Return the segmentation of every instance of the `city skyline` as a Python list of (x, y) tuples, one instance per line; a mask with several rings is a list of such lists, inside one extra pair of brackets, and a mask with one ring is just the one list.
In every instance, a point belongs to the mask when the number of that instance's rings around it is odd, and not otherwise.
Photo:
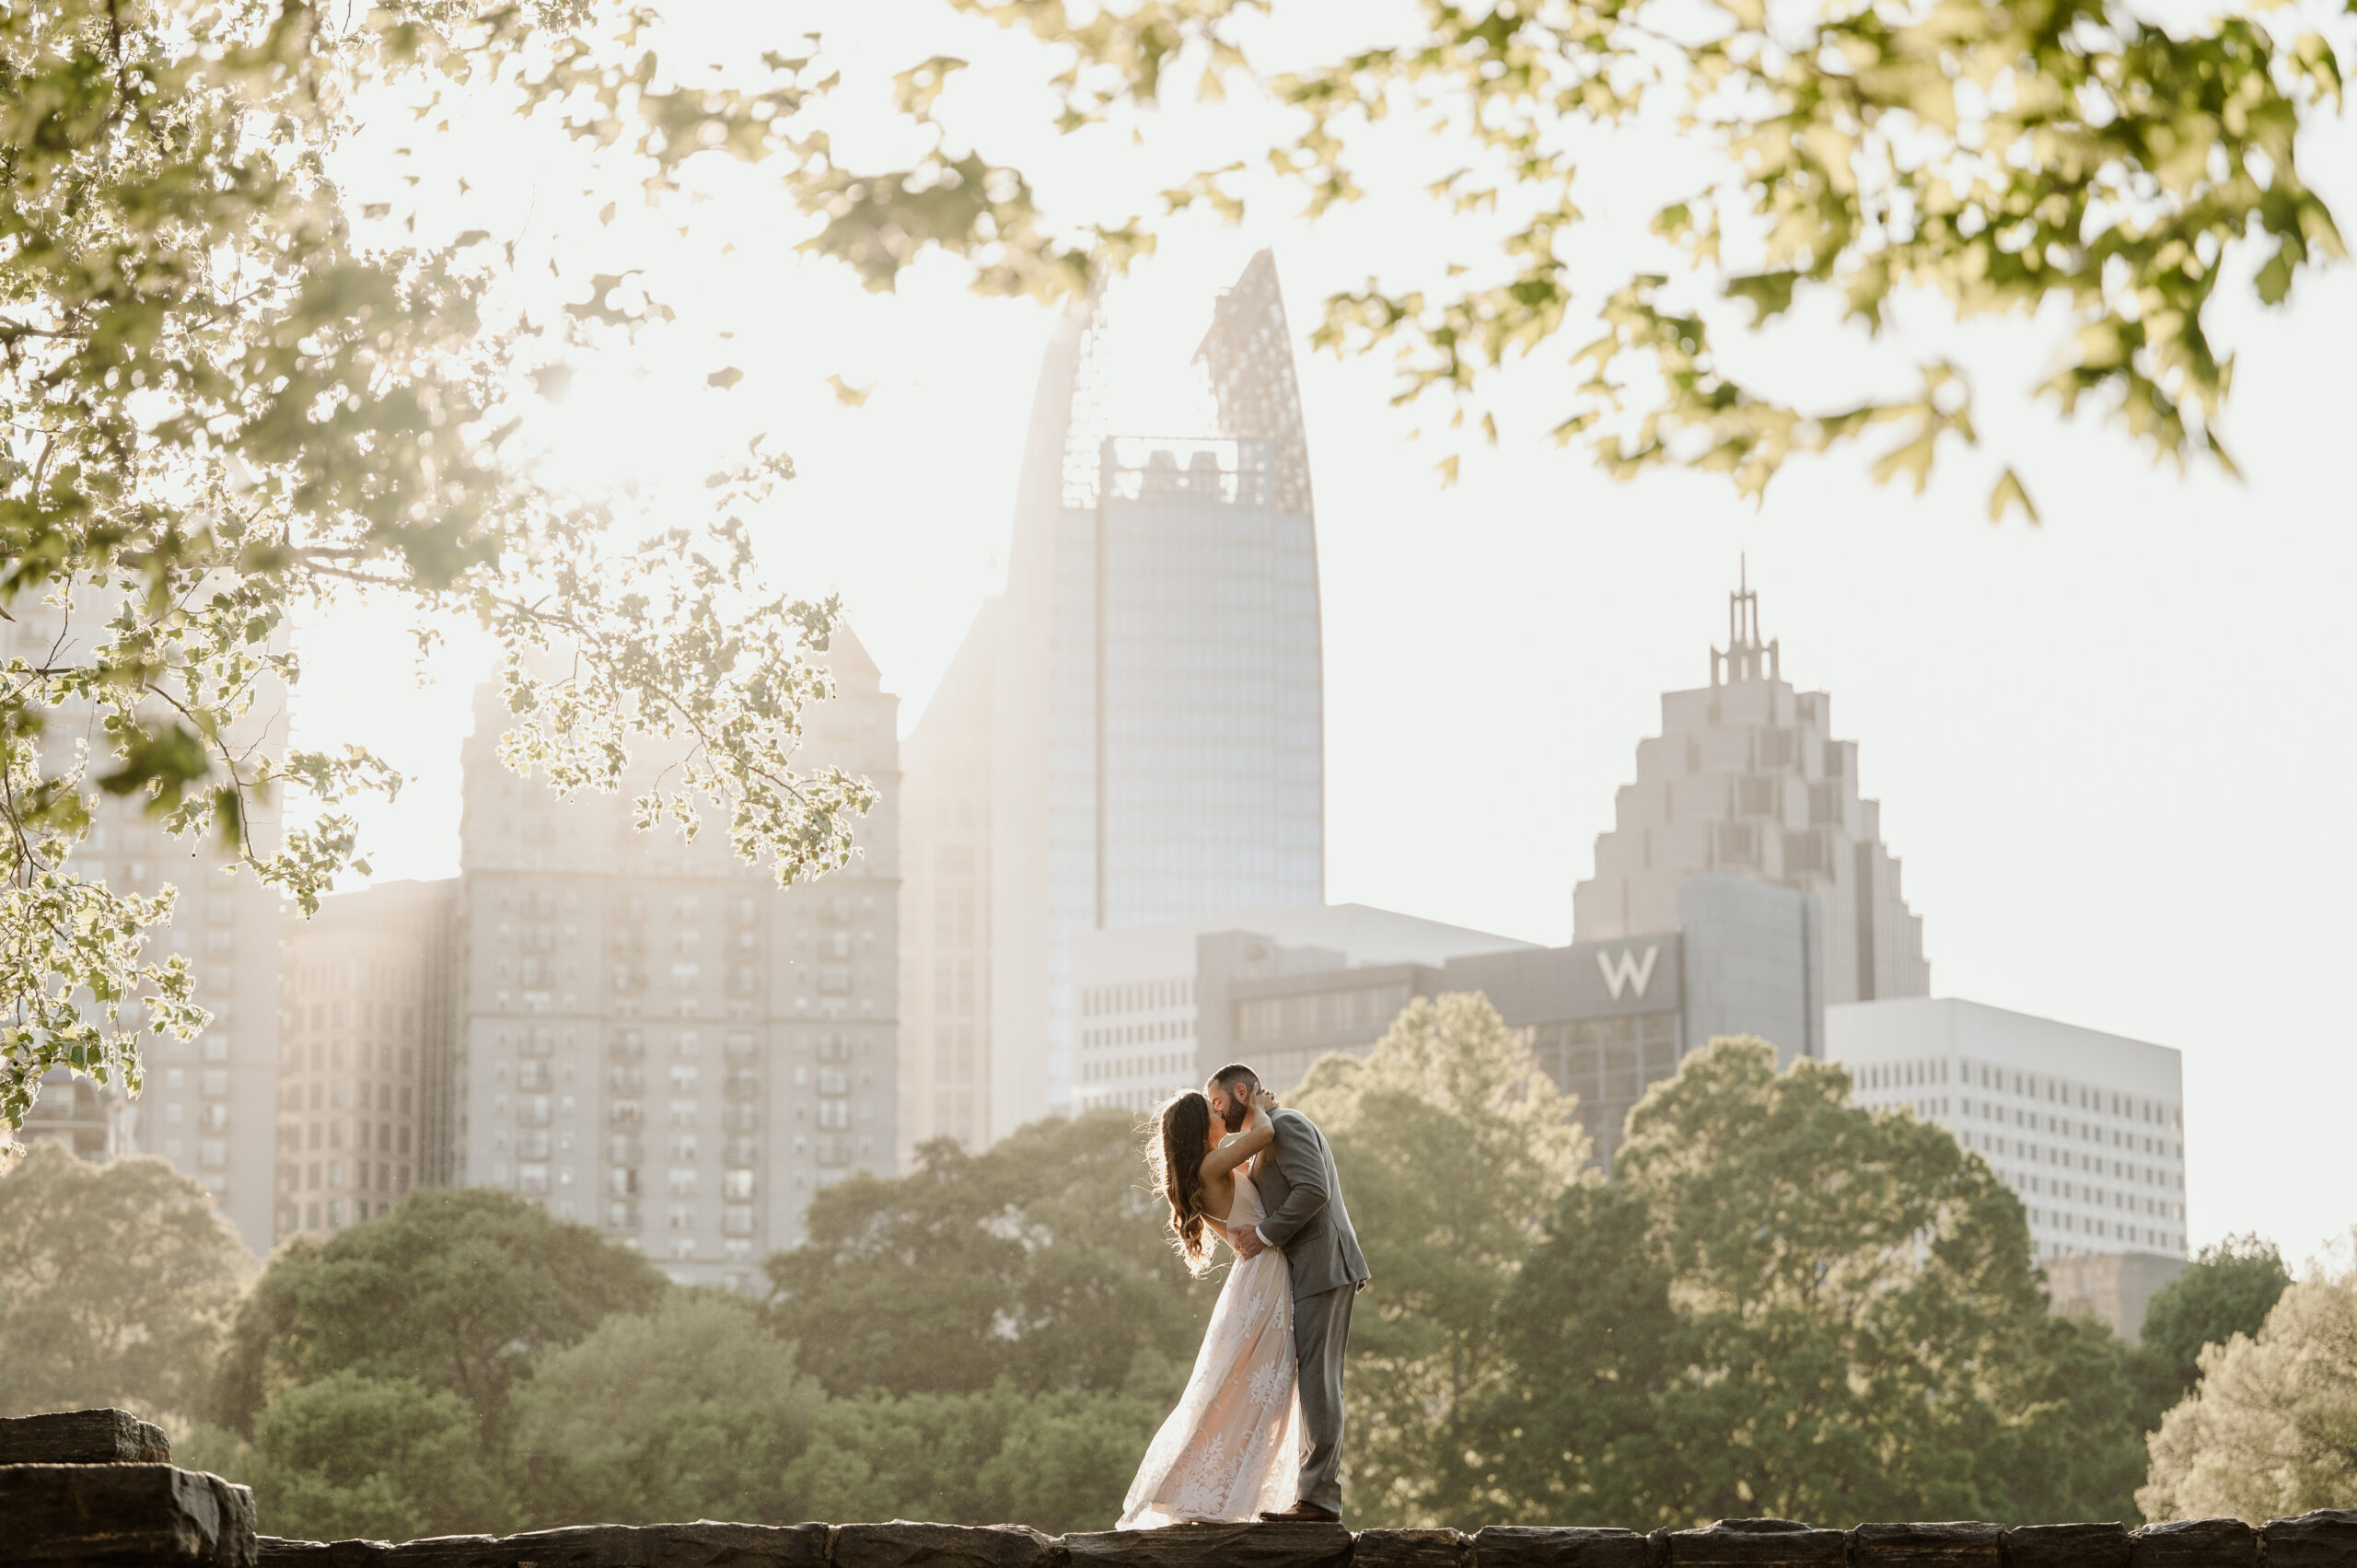
[[(2332, 810), (2331, 782), (2357, 765), (2357, 739), (2315, 720), (2339, 620), (2327, 587), (2353, 569), (2294, 526), (2305, 485), (2323, 483), (2300, 344), (2357, 318), (2357, 279), (2324, 278), (2286, 318), (2240, 319), (2247, 483), (2155, 472), (2117, 443), (2022, 405), (1982, 411), (1988, 436), (2045, 452), (2046, 526), (1990, 528), (1968, 496), (1908, 498), (1835, 464), (1790, 470), (1756, 513), (1694, 482), (1653, 478), (1625, 489), (1538, 444), (1469, 455), (1456, 487), (1437, 484), (1378, 364), (1306, 354), (1299, 364), (1307, 430), (1318, 462), (1327, 679), (1329, 894), (1547, 944), (1571, 939), (1570, 897), (1663, 690), (1696, 679), (1698, 649), (1723, 637), (1724, 587), (1740, 554), (1771, 602), (1795, 679), (1838, 691), (1914, 901), (1933, 922), (1942, 992), (2182, 1046), (2197, 1136), (2193, 1242), (2255, 1228), (2311, 1252), (2341, 1227), (2322, 1191), (2325, 1104), (2357, 1090), (2328, 992), (2318, 985), (2357, 933), (2337, 889), (2357, 874), (2351, 850), (2297, 830)], [(864, 408), (797, 403), (797, 509), (867, 517), (864, 530), (762, 535), (806, 580), (839, 586), (912, 724), (1003, 561), (1027, 402), (1003, 394), (1030, 375), (1050, 315), (923, 279), (888, 306), (815, 273), (791, 285), (830, 314), (821, 351), (881, 389)], [(422, 688), (396, 619), (363, 605), (304, 643), (308, 678), (291, 710), (300, 744), (374, 743), (412, 781), (397, 803), (363, 806), (365, 838), (382, 877), (447, 876), (456, 865), (456, 749), (483, 653), (460, 629)], [(1209, 226), (1169, 237), (1137, 287), (1156, 301), (1201, 293), (1184, 279), (1229, 276), (1261, 242)], [(1281, 230), (1278, 250), (1295, 315), (1364, 270), (1341, 233)], [(2278, 807), (2254, 816), (2231, 756), (2268, 756)], [(885, 437), (911, 419), (935, 432), (936, 460), (910, 468)], [(876, 347), (886, 311), (912, 313), (925, 361)], [(2006, 366), (2008, 335), (1993, 326), (1974, 343)], [(869, 493), (879, 470), (904, 482), (881, 510)], [(2313, 1090), (2288, 1106), (2258, 1086), (2289, 1081)]]

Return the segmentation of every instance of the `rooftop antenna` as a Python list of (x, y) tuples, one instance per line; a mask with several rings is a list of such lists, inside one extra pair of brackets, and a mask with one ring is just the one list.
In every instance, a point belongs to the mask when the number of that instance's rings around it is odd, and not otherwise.
[(1759, 631), (1758, 594), (1747, 586), (1747, 555), (1739, 554), (1738, 588), (1730, 594), (1728, 647), (1723, 651), (1714, 646), (1712, 650), (1712, 687), (1741, 681), (1781, 679), (1780, 640), (1763, 641)]

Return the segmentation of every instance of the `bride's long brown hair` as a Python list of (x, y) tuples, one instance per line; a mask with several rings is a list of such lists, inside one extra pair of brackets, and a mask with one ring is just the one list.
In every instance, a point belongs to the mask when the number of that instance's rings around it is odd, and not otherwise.
[(1209, 1151), (1212, 1116), (1208, 1100), (1202, 1092), (1190, 1090), (1174, 1097), (1161, 1108), (1158, 1144), (1149, 1151), (1149, 1163), (1170, 1207), (1169, 1228), (1180, 1259), (1191, 1276), (1202, 1277), (1211, 1269), (1213, 1246), (1206, 1240), (1202, 1199), (1202, 1164)]

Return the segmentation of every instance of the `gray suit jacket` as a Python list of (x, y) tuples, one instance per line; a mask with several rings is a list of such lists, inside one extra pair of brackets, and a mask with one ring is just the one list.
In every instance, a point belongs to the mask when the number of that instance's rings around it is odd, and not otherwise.
[(1275, 1142), (1256, 1170), (1254, 1182), (1267, 1215), (1257, 1227), (1264, 1239), (1285, 1253), (1296, 1300), (1346, 1285), (1363, 1286), (1370, 1275), (1345, 1206), (1331, 1151), (1315, 1124), (1299, 1111), (1281, 1108), (1271, 1116)]

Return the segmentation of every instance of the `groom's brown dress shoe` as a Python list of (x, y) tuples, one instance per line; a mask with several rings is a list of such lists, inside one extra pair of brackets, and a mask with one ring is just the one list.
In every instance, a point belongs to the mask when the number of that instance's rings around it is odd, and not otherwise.
[(1258, 1516), (1267, 1522), (1292, 1522), (1340, 1524), (1341, 1518), (1339, 1512), (1326, 1509), (1306, 1502), (1298, 1502), (1289, 1509), (1272, 1512), (1264, 1511)]

